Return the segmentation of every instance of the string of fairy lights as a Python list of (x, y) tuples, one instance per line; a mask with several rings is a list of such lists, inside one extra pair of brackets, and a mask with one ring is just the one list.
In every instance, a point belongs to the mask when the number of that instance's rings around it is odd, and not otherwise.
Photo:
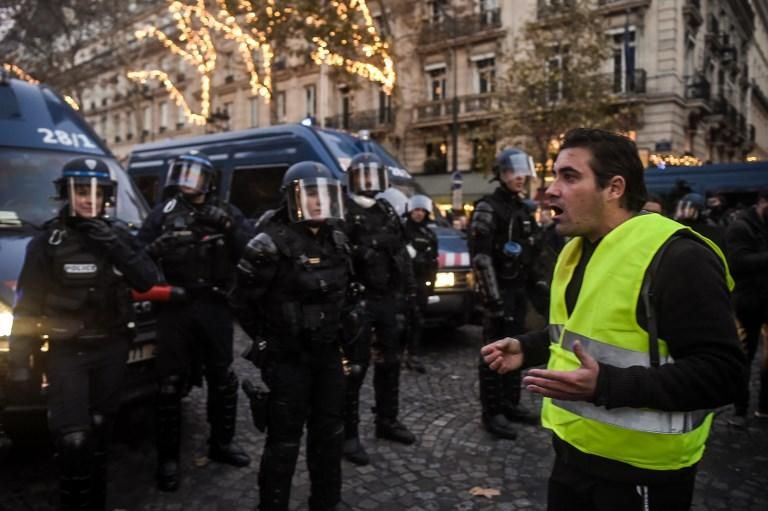
[[(17, 65), (10, 63), (3, 63), (3, 69), (12, 74), (23, 80), (33, 84), (40, 84), (39, 80), (34, 78)], [(72, 97), (67, 95), (63, 95), (63, 98), (73, 109), (78, 110), (80, 109), (79, 105)]]
[[(175, 21), (178, 34), (175, 40), (156, 27), (148, 26), (135, 32), (136, 39), (154, 38), (168, 50), (193, 68), (200, 77), (200, 112), (194, 112), (181, 91), (165, 71), (158, 69), (132, 71), (127, 74), (128, 79), (144, 84), (150, 80), (159, 81), (190, 123), (204, 125), (209, 117), (211, 102), (211, 86), (217, 60), (217, 53), (213, 37), (214, 33), (235, 42), (248, 75), (251, 94), (261, 96), (266, 102), (270, 101), (273, 91), (271, 69), (275, 54), (269, 40), (275, 28), (289, 18), (303, 15), (289, 6), (281, 7), (276, 0), (268, 0), (259, 15), (249, 0), (239, 0), (236, 14), (229, 11), (225, 0), (216, 0), (217, 12), (211, 13), (204, 0), (188, 4), (175, 0), (169, 2), (168, 11)], [(347, 72), (380, 84), (385, 94), (391, 94), (397, 78), (387, 43), (379, 36), (365, 0), (331, 1), (339, 22), (350, 22), (353, 32), (351, 39), (333, 40), (338, 35), (331, 29), (328, 37), (314, 36), (311, 41), (315, 47), (309, 55), (316, 65), (325, 64), (344, 68)], [(316, 29), (327, 28), (332, 21), (309, 15), (302, 18), (305, 26)], [(336, 47), (348, 48), (361, 59), (346, 57), (332, 49)], [(259, 16), (266, 16), (268, 20), (263, 31), (254, 28)], [(258, 65), (254, 59), (254, 52), (260, 55)], [(362, 19), (362, 24), (354, 23), (355, 19)], [(378, 67), (373, 61), (381, 61)]]

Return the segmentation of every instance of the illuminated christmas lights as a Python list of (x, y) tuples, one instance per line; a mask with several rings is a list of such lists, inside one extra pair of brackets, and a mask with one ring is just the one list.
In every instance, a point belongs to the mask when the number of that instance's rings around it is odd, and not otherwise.
[[(7, 71), (13, 74), (19, 78), (32, 84), (39, 84), (40, 82), (27, 73), (21, 68), (14, 64), (8, 63), (4, 63), (3, 68)], [(79, 105), (71, 96), (67, 95), (63, 95), (63, 99), (75, 110), (79, 110), (80, 109)]]
[[(206, 7), (205, 0), (198, 0), (189, 6), (179, 0), (170, 1), (168, 10), (176, 21), (178, 34), (176, 42), (154, 27), (149, 26), (135, 32), (137, 39), (154, 38), (175, 55), (179, 56), (200, 75), (201, 85), (200, 113), (194, 113), (182, 94), (164, 71), (156, 69), (129, 72), (127, 78), (144, 83), (148, 80), (159, 80), (178, 106), (184, 110), (186, 118), (196, 124), (205, 124), (210, 111), (210, 87), (216, 64), (216, 51), (211, 34), (218, 34), (235, 42), (249, 77), (251, 93), (263, 97), (268, 103), (272, 94), (271, 68), (274, 52), (269, 40), (274, 28), (291, 17), (301, 18), (306, 26), (318, 29), (329, 22), (312, 16), (305, 16), (288, 6), (282, 7), (274, 0), (268, 0), (264, 11), (269, 20), (264, 33), (255, 28), (244, 30), (238, 22), (238, 17), (228, 10), (225, 0), (215, 0), (218, 11), (214, 14)], [(316, 36), (310, 41), (316, 46), (310, 55), (314, 63), (343, 67), (348, 72), (380, 84), (385, 94), (391, 94), (396, 78), (393, 61), (388, 52), (388, 45), (379, 36), (364, 0), (332, 1), (339, 20), (346, 21), (352, 16), (360, 15), (365, 23), (364, 27), (353, 23), (353, 30), (363, 29), (354, 34), (351, 41), (344, 39), (337, 41)], [(249, 0), (240, 0), (237, 8), (240, 19), (251, 28), (259, 18)], [(331, 50), (331, 42), (351, 47), (362, 56), (361, 60), (348, 58)], [(259, 70), (252, 55), (255, 51), (261, 54)], [(380, 59), (384, 66), (379, 67), (363, 59)], [(337, 34), (332, 30), (329, 34), (333, 39)], [(366, 43), (363, 36), (369, 39)]]

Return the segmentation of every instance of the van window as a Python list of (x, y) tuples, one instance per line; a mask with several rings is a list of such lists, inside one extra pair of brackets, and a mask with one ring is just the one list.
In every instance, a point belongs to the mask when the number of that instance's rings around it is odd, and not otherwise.
[(138, 175), (134, 174), (133, 177), (137, 187), (144, 198), (151, 207), (158, 203), (158, 190), (159, 176), (155, 175)]
[(257, 217), (267, 210), (277, 208), (281, 201), (280, 188), (283, 176), (288, 168), (287, 164), (268, 166), (253, 166), (236, 168), (233, 174), (230, 190), (230, 202), (240, 209), (246, 217)]

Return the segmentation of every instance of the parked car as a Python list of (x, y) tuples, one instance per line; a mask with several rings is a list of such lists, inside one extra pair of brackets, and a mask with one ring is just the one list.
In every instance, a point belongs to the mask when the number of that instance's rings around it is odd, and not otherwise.
[[(290, 165), (305, 160), (317, 161), (327, 166), (341, 182), (346, 182), (346, 168), (353, 157), (360, 152), (372, 152), (380, 156), (389, 168), (392, 184), (409, 196), (423, 191), (403, 165), (380, 145), (365, 134), (355, 135), (346, 132), (296, 124), (289, 124), (263, 128), (258, 128), (138, 145), (133, 148), (127, 169), (150, 204), (160, 202), (167, 169), (171, 160), (193, 149), (205, 151), (220, 173), (218, 193), (221, 199), (230, 201), (251, 218), (256, 218), (265, 211), (278, 206), (280, 199), (279, 189), (282, 177)], [(426, 314), (430, 323), (449, 324), (461, 324), (467, 321), (473, 309), (474, 286), (465, 236), (451, 227), (436, 208), (434, 216), (440, 254), (440, 265), (435, 294), (430, 300)]]
[[(53, 181), (58, 178), (65, 162), (77, 157), (98, 156), (107, 163), (112, 177), (118, 184), (117, 210), (113, 213), (133, 227), (138, 226), (147, 214), (146, 203), (125, 172), (81, 116), (74, 110), (52, 89), (45, 85), (36, 85), (9, 77), (0, 71), (0, 255), (0, 375), (0, 385), (5, 381), (16, 284), (24, 259), (27, 244), (39, 231), (43, 223), (57, 214), (61, 206), (53, 198), (55, 191)], [(136, 326), (137, 335), (130, 353), (125, 398), (130, 400), (153, 393), (152, 361), (155, 343), (152, 304), (148, 302), (135, 302), (138, 319)], [(6, 395), (0, 405), (3, 415), (2, 420), (11, 436), (26, 429), (31, 413), (44, 418), (47, 385), (45, 375), (47, 344), (44, 343), (40, 352), (34, 356), (32, 384), (22, 394)], [(0, 387), (0, 397), (6, 394)]]

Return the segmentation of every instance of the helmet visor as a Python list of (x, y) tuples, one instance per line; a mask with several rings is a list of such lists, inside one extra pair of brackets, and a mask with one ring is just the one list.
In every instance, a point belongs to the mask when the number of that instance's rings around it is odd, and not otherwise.
[(322, 221), (330, 219), (344, 220), (344, 207), (342, 197), (342, 189), (340, 183), (334, 179), (319, 177), (320, 178), (302, 179), (292, 182), (288, 190), (288, 210), (290, 219), (294, 222), (315, 221)]
[(208, 166), (201, 162), (186, 160), (176, 160), (170, 166), (166, 182), (166, 186), (177, 186), (183, 193), (192, 194), (197, 194), (206, 193), (210, 190), (210, 186), (212, 177), (208, 170)]
[(64, 176), (66, 191), (66, 195), (68, 199), (67, 211), (70, 217), (94, 218), (104, 215), (113, 217), (115, 209), (115, 182), (95, 177), (73, 176)]
[(349, 187), (351, 192), (357, 194), (364, 192), (373, 192), (384, 191), (389, 187), (388, 174), (386, 167), (375, 162), (371, 161), (351, 167), (348, 172)]
[(522, 153), (509, 154), (500, 164), (500, 172), (512, 173), (516, 176), (531, 177), (535, 177), (535, 166), (532, 157), (527, 154), (520, 152)]

